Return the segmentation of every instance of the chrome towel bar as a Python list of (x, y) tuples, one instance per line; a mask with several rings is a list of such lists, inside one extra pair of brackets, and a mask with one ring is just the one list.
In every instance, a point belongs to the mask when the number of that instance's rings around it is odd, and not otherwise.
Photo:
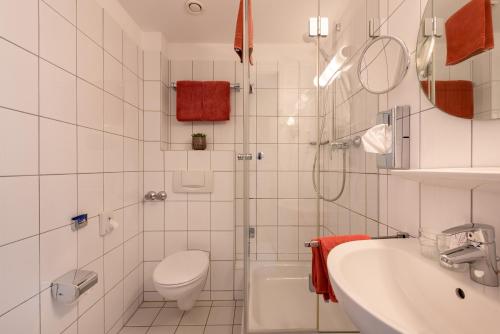
[[(399, 232), (395, 235), (389, 236), (375, 237), (371, 238), (374, 239), (379, 240), (386, 239), (403, 239), (410, 238), (410, 236), (408, 233), (404, 232)], [(320, 246), (319, 241), (315, 240), (310, 240), (312, 241), (308, 241), (304, 242), (304, 246), (310, 248), (316, 248)]]
[[(236, 90), (236, 91), (240, 91), (241, 88), (240, 83), (236, 83), (234, 84), (230, 84), (230, 88)], [(176, 82), (172, 82), (171, 81), (170, 86), (167, 87), (170, 88), (176, 89)]]

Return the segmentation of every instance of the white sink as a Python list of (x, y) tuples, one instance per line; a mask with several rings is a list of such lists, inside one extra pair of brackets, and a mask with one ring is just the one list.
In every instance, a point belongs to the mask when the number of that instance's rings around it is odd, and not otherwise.
[[(333, 287), (340, 304), (363, 334), (385, 334), (398, 333), (411, 334), (416, 333), (421, 334), (500, 333), (500, 289), (487, 287), (471, 281), (468, 272), (454, 272), (441, 267), (438, 262), (422, 257), (417, 239), (377, 240), (359, 241), (342, 244), (333, 250), (328, 257), (328, 268)], [(462, 300), (457, 294), (457, 289), (462, 289), (466, 297)]]

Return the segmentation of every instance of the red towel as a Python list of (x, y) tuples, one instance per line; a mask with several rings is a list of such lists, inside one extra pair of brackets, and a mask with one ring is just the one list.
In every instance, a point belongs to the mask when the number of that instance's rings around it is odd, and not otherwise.
[(313, 257), (312, 262), (312, 281), (317, 294), (322, 294), (325, 301), (337, 302), (334, 292), (330, 283), (327, 265), (327, 258), (330, 251), (335, 247), (343, 243), (358, 240), (367, 240), (371, 238), (367, 235), (347, 235), (343, 236), (328, 236), (315, 239), (320, 242), (320, 246), (312, 248)]
[(201, 81), (177, 81), (176, 86), (176, 113), (178, 121), (192, 121), (201, 120), (203, 115), (203, 86)]
[(455, 65), (471, 57), (488, 50), (494, 48), (494, 39), (492, 17), (491, 0), (472, 0), (456, 12), (448, 19), (445, 26), (447, 39), (447, 60), (446, 65)]
[(226, 81), (205, 81), (203, 84), (203, 121), (225, 121), (229, 120), (231, 107), (230, 104), (230, 83)]
[[(436, 106), (440, 109), (452, 115), (468, 119), (472, 119), (474, 115), (474, 98), (473, 85), (472, 81), (458, 80), (451, 81), (436, 81)], [(428, 96), (428, 82), (423, 80), (422, 85), (423, 90)]]
[[(237, 19), (235, 35), (234, 46), (234, 50), (238, 55), (242, 63), (243, 61), (243, 42), (244, 38), (243, 31), (243, 9), (244, 5), (243, 0), (240, 0), (239, 9)], [(248, 0), (248, 10), (247, 14), (248, 22), (248, 33), (249, 61), (252, 66), (253, 64), (252, 54), (253, 50), (253, 21), (252, 0)]]
[(230, 103), (230, 83), (226, 81), (178, 81), (176, 85), (177, 90), (176, 95), (177, 99), (176, 104), (176, 112), (177, 120), (182, 122), (187, 121), (229, 121), (231, 108)]

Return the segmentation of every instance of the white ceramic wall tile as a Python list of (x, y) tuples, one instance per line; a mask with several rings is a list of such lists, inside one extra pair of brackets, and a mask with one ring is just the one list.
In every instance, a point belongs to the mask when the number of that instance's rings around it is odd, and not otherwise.
[(122, 60), (122, 29), (106, 11), (104, 14), (104, 48), (107, 52), (120, 61)]
[(77, 117), (79, 125), (101, 130), (103, 129), (103, 91), (81, 79), (77, 79)]
[(144, 232), (144, 261), (161, 261), (164, 256), (164, 232)]
[(108, 211), (109, 210), (116, 210), (123, 207), (123, 173), (104, 173), (104, 209)]
[(48, 288), (53, 280), (63, 275), (67, 272), (77, 267), (77, 233), (73, 231), (69, 225), (43, 234), (40, 237), (40, 285), (41, 289)]
[(72, 73), (76, 73), (76, 28), (64, 18), (43, 2), (40, 2), (39, 13), (40, 23), (40, 56), (45, 59), (59, 66)]
[(0, 279), (0, 292), (2, 296), (2, 300), (0, 303), (0, 312), (3, 314), (22, 302), (32, 297), (38, 293), (38, 277), (39, 264), (38, 260), (39, 252), (39, 240), (37, 236), (4, 246), (0, 248), (0, 265), (3, 274)]
[(95, 216), (103, 210), (104, 196), (104, 178), (102, 174), (79, 174), (78, 177), (78, 212), (85, 212), (91, 217)]
[(123, 74), (122, 67), (121, 63), (107, 53), (105, 51), (104, 56), (104, 89), (108, 92), (116, 96), (116, 97), (123, 98)]
[(100, 46), (104, 45), (103, 44), (103, 11), (101, 6), (97, 4), (96, 0), (78, 0), (77, 3), (77, 18), (78, 28)]
[[(77, 304), (70, 305), (56, 302), (52, 297), (50, 289), (48, 289), (41, 293), (40, 299), (41, 309), (41, 334), (58, 333), (62, 333), (67, 327), (70, 334), (75, 333), (76, 329), (77, 309)], [(73, 323), (74, 323), (72, 328), (68, 328)]]
[(161, 78), (161, 55), (159, 52), (151, 51), (144, 51), (144, 80), (152, 80), (159, 81)]
[(3, 333), (15, 333), (38, 334), (40, 330), (39, 326), (40, 322), (39, 318), (40, 314), (39, 309), (39, 297), (36, 296), (0, 317), (0, 331)]
[(188, 202), (188, 230), (210, 230), (210, 203), (206, 202)]
[(104, 255), (104, 282), (105, 292), (108, 293), (123, 277), (123, 247), (121, 246), (114, 249), (108, 253)]
[(118, 172), (123, 171), (123, 137), (115, 135), (104, 133), (104, 172)]
[(83, 229), (78, 230), (78, 268), (86, 265), (103, 255), (103, 239), (99, 233), (99, 219), (100, 218), (96, 217), (89, 220), (88, 225)]
[(2, 18), (0, 25), (0, 36), (34, 53), (38, 53), (38, 1), (34, 0), (24, 1), (7, 0), (9, 1), (3, 1), (0, 5), (0, 12), (5, 14)]
[(138, 106), (139, 100), (139, 88), (138, 77), (132, 72), (125, 67), (123, 71), (124, 93), (124, 100), (129, 103), (135, 106)]
[(38, 114), (38, 64), (37, 57), (4, 40), (0, 39), (0, 52), (2, 55), (2, 62), (0, 62), (0, 70), (2, 74), (0, 78), (0, 106), (8, 108), (22, 111), (34, 114)]
[(187, 202), (165, 202), (165, 230), (180, 230), (184, 231), (188, 229), (188, 207)]
[[(99, 87), (103, 87), (103, 56), (102, 49), (97, 44), (82, 33), (78, 31), (77, 38), (77, 73), (79, 77), (84, 79), (94, 85)], [(85, 0), (89, 2), (93, 0)]]
[[(38, 121), (36, 117), (29, 115), (6, 109), (0, 108), (0, 148), (1, 156), (4, 157), (0, 166), (0, 175), (33, 175), (38, 173)], [(17, 138), (13, 144), (12, 138)]]
[(77, 175), (48, 175), (40, 177), (40, 232), (45, 232), (71, 223), (71, 218), (77, 215)]
[(138, 71), (138, 48), (134, 41), (126, 34), (124, 34), (123, 37), (123, 63), (125, 67), (126, 67), (135, 74), (137, 75)]
[[(114, 287), (110, 292), (106, 294), (105, 299), (105, 332), (110, 331), (113, 327), (119, 321), (123, 311), (123, 283), (120, 283)], [(121, 324), (118, 325), (121, 327)]]
[(144, 81), (144, 110), (153, 111), (161, 111), (161, 85), (159, 81)]
[(77, 156), (77, 146), (76, 142), (77, 135), (76, 126), (52, 120), (41, 118), (40, 123), (40, 174), (52, 174), (75, 173), (77, 168), (76, 164)]
[(104, 333), (104, 300), (100, 300), (89, 310), (84, 314), (80, 318), (78, 322), (78, 333), (83, 333), (87, 334), (96, 333)]
[(124, 136), (125, 136), (137, 139), (139, 138), (139, 134), (138, 130), (139, 126), (139, 115), (140, 111), (135, 107), (125, 102), (124, 107)]
[(44, 2), (51, 6), (54, 9), (60, 14), (73, 24), (76, 25), (77, 7), (76, 0), (44, 0)]
[(94, 173), (103, 171), (103, 143), (104, 141), (102, 132), (81, 127), (78, 127), (78, 173)]
[(71, 123), (76, 123), (76, 77), (61, 69), (41, 59), (39, 72), (40, 80), (40, 115), (51, 118)]

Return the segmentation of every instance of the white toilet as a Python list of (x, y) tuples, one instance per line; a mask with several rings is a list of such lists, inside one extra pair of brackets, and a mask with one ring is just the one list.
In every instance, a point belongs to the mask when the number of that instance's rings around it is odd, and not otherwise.
[(207, 252), (196, 250), (178, 252), (166, 257), (155, 269), (153, 275), (153, 279), (156, 290), (167, 300), (175, 300), (179, 309), (186, 311), (192, 308), (204, 286), (208, 275), (209, 261), (209, 257)]

